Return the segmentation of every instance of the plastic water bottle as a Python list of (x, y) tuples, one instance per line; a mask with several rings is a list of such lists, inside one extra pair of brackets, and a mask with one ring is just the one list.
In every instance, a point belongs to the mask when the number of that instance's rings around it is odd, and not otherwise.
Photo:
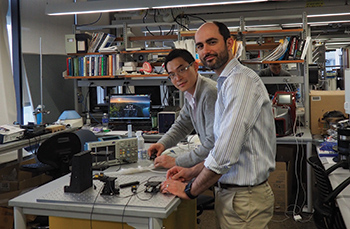
[(137, 131), (136, 133), (138, 148), (138, 156), (139, 160), (143, 160), (146, 159), (146, 151), (144, 145), (144, 139), (142, 135), (142, 131)]
[(103, 128), (109, 129), (108, 128), (108, 124), (109, 122), (107, 113), (104, 113), (102, 117), (102, 124)]

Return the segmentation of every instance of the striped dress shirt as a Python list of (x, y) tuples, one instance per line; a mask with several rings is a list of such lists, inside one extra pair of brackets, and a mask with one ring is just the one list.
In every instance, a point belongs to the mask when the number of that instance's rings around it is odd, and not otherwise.
[(227, 65), (218, 79), (218, 95), (215, 107), (214, 132), (215, 142), (214, 146), (205, 161), (205, 167), (223, 176), (218, 181), (222, 183), (241, 185), (256, 185), (266, 180), (275, 167), (276, 141), (275, 127), (271, 104), (265, 87), (259, 76), (252, 70), (239, 63), (237, 59), (232, 59)]

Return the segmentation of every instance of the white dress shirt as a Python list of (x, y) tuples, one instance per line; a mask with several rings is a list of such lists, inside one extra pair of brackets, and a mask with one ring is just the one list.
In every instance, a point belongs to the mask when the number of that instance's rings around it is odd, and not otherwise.
[(205, 162), (205, 166), (209, 169), (219, 174), (223, 174), (219, 181), (221, 183), (241, 185), (256, 185), (266, 180), (269, 176), (269, 172), (273, 171), (275, 166), (276, 144), (276, 140), (275, 127), (271, 104), (265, 86), (258, 75), (252, 70), (239, 63), (237, 59), (232, 59), (227, 65), (218, 79), (218, 95), (215, 107), (214, 132), (215, 142), (214, 147), (210, 152)]

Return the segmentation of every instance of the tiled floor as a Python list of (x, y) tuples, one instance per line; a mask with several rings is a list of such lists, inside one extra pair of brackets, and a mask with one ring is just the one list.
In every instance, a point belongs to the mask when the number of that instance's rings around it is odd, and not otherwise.
[[(315, 226), (313, 221), (312, 214), (302, 214), (302, 220), (297, 222), (293, 220), (292, 216), (289, 215), (289, 216), (282, 213), (276, 213), (271, 221), (268, 225), (269, 229), (282, 229), (280, 228), (287, 229), (316, 229), (316, 226)], [(208, 210), (203, 212), (203, 213), (200, 217), (199, 215), (200, 222), (198, 225), (198, 229), (213, 229), (217, 228), (215, 214), (213, 210)]]

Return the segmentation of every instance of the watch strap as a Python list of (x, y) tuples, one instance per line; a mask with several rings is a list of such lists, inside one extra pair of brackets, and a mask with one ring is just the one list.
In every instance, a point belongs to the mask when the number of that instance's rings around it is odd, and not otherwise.
[(199, 196), (195, 196), (191, 194), (191, 190), (193, 181), (192, 179), (186, 186), (184, 192), (185, 190), (186, 195), (191, 199), (194, 199), (198, 197)]

